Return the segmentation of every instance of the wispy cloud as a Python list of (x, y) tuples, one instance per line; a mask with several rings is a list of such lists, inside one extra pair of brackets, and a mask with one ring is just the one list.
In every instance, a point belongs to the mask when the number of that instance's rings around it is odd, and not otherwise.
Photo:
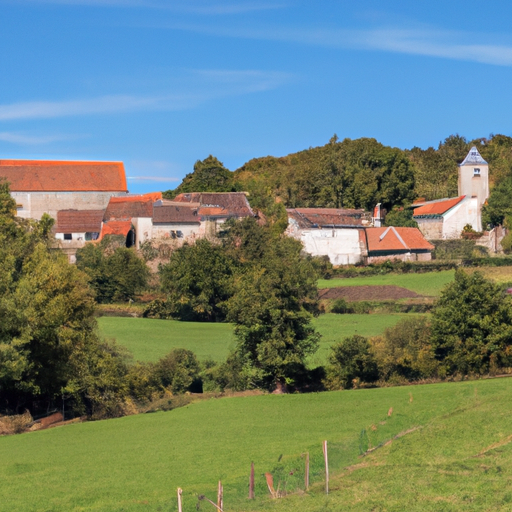
[(177, 172), (176, 165), (168, 161), (140, 160), (133, 160), (126, 165), (132, 175), (127, 177), (128, 180), (132, 182), (148, 182), (171, 183), (182, 181), (178, 177), (171, 176)]
[(169, 183), (180, 182), (181, 180), (180, 178), (172, 177), (150, 176), (127, 176), (127, 180), (134, 182), (148, 182)]
[(8, 132), (0, 132), (0, 141), (21, 145), (39, 145), (48, 144), (54, 142), (66, 140), (70, 139), (72, 137), (65, 135), (51, 135), (35, 136), (22, 134), (18, 133)]
[[(286, 3), (266, 2), (242, 1), (215, 3), (208, 1), (148, 0), (16, 0), (16, 3), (45, 4), (52, 4), (74, 6), (107, 7), (132, 8), (139, 8), (158, 9), (184, 13), (204, 15), (218, 15), (241, 14), (255, 11), (272, 10), (279, 9), (285, 7)], [(6, 0), (11, 3), (14, 0)]]
[(232, 71), (228, 70), (194, 70), (189, 73), (188, 84), (181, 89), (188, 89), (192, 92), (143, 96), (123, 95), (112, 95), (93, 98), (56, 101), (31, 101), (0, 105), (0, 122), (27, 119), (42, 119), (89, 115), (111, 114), (138, 111), (174, 111), (194, 108), (205, 102), (222, 97), (240, 95), (265, 91), (277, 88), (290, 80), (291, 75), (279, 72), (269, 72), (253, 70)]
[[(409, 28), (340, 29), (307, 27), (295, 28), (276, 26), (260, 28), (252, 26), (225, 26), (192, 24), (164, 24), (160, 27), (209, 34), (215, 36), (276, 41), (344, 49), (348, 48), (418, 55), (504, 66), (512, 66), (512, 44), (495, 44), (496, 36), (459, 31), (441, 30), (422, 25)], [(475, 39), (482, 43), (474, 44)]]

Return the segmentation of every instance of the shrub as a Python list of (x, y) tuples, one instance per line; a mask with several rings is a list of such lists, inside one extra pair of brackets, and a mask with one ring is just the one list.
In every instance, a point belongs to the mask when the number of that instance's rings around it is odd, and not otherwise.
[(342, 314), (351, 313), (350, 308), (345, 299), (336, 299), (332, 304), (331, 308), (331, 312), (333, 313)]
[(331, 347), (326, 374), (325, 384), (328, 389), (349, 389), (353, 387), (356, 380), (368, 383), (377, 381), (379, 377), (377, 362), (372, 352), (369, 341), (364, 337), (357, 335), (351, 337), (347, 337), (339, 343)]
[(433, 377), (437, 372), (437, 364), (430, 342), (430, 327), (425, 317), (418, 317), (414, 318), (408, 318), (400, 321), (393, 327), (386, 329), (383, 336), (372, 338), (371, 342), (379, 367), (381, 378), (387, 381), (414, 380)]
[(200, 392), (202, 389), (199, 378), (200, 370), (200, 366), (194, 353), (186, 349), (175, 349), (158, 361), (154, 366), (154, 374), (159, 385), (170, 390), (175, 394), (182, 393), (186, 391), (193, 391)]

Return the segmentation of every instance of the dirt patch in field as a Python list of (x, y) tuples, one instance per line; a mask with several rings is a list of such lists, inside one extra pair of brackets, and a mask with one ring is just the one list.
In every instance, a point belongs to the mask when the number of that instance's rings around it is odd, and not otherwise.
[(319, 298), (332, 300), (337, 299), (343, 299), (349, 302), (368, 301), (395, 300), (409, 298), (419, 298), (421, 296), (414, 292), (405, 288), (392, 285), (377, 285), (373, 286), (363, 285), (365, 286), (342, 287), (323, 289), (319, 290)]

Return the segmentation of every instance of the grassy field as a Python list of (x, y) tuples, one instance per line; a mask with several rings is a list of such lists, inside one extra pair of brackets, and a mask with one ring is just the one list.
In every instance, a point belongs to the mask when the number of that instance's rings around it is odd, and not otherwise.
[[(491, 380), (303, 395), (251, 396), (204, 401), (171, 411), (74, 425), (14, 436), (0, 438), (0, 512), (176, 511), (176, 487), (183, 488), (184, 512), (195, 512), (198, 493), (214, 499), (218, 480), (225, 486), (225, 511), (319, 512), (324, 511), (484, 511), (512, 509), (512, 378)], [(321, 443), (328, 440), (331, 480), (329, 497), (323, 493)], [(287, 489), (290, 495), (278, 500), (269, 499), (264, 478), (264, 472), (271, 472), (280, 489)], [(304, 452), (310, 453), (312, 485), (307, 493), (303, 491)], [(255, 462), (256, 501), (247, 501), (250, 462)], [(378, 446), (382, 446), (361, 459), (360, 452)], [(214, 510), (208, 503), (202, 501), (201, 510)]]
[[(200, 360), (211, 358), (217, 361), (224, 361), (235, 342), (232, 325), (216, 323), (197, 323), (122, 317), (100, 317), (98, 321), (101, 334), (107, 338), (115, 338), (119, 344), (126, 346), (133, 355), (135, 360), (148, 361), (155, 361), (167, 354), (174, 348), (186, 348), (192, 350)], [(330, 345), (346, 337), (356, 333), (365, 336), (375, 336), (408, 315), (403, 314), (373, 315), (347, 315), (325, 314), (314, 320), (314, 325), (322, 335), (319, 349), (312, 359), (313, 363), (322, 364), (326, 359)]]
[(402, 287), (413, 291), (421, 295), (428, 296), (439, 296), (441, 289), (454, 279), (454, 270), (445, 271), (413, 274), (386, 274), (379, 276), (360, 277), (339, 279), (319, 280), (318, 285), (318, 289), (327, 288), (331, 288), (343, 286), (382, 285), (393, 285)]
[(98, 318), (98, 323), (101, 335), (107, 338), (115, 338), (118, 343), (127, 347), (133, 355), (135, 360), (146, 361), (155, 361), (169, 353), (174, 348), (186, 348), (194, 352), (201, 361), (210, 358), (219, 361), (224, 360), (234, 345), (233, 328), (231, 324), (215, 323), (185, 322), (139, 318), (119, 317), (105, 317)]

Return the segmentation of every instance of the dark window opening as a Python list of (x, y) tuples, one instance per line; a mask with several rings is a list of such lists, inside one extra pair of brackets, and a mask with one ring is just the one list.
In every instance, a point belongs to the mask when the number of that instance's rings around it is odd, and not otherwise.
[(70, 233), (65, 233), (64, 236), (64, 240), (72, 240), (72, 234)]

